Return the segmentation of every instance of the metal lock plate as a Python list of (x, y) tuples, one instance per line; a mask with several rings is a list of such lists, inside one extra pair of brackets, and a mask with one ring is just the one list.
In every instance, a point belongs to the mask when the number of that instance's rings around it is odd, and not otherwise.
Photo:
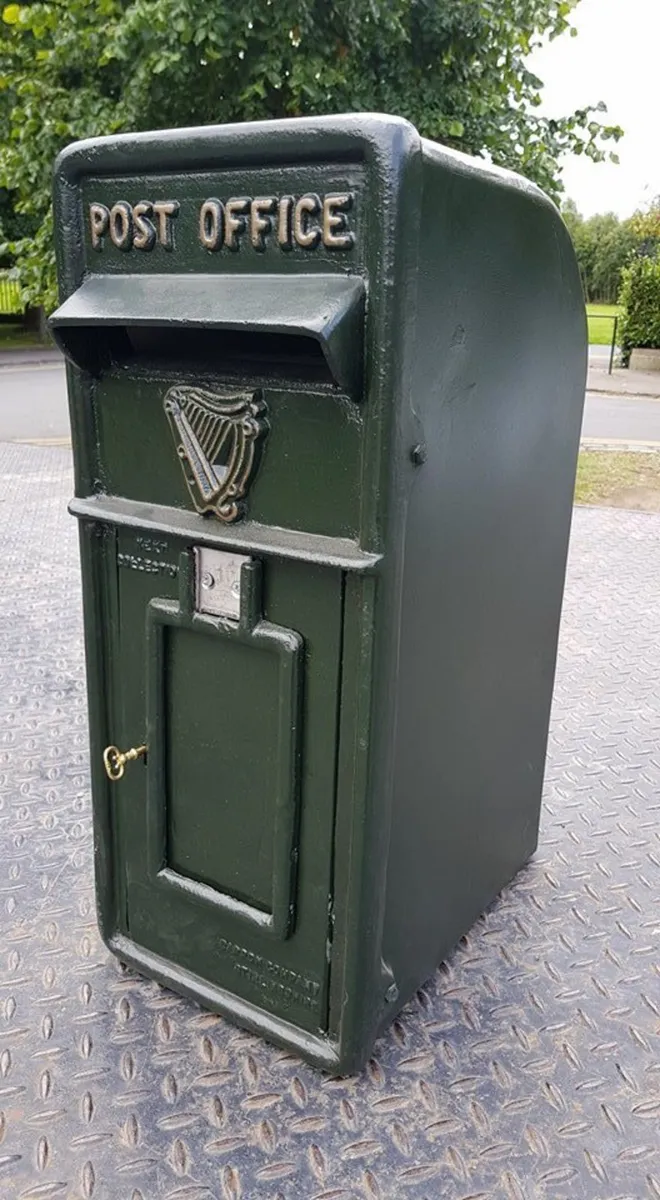
[(241, 567), (252, 561), (250, 557), (235, 554), (206, 547), (195, 547), (196, 574), (195, 587), (195, 607), (198, 612), (239, 620), (240, 615), (241, 593)]

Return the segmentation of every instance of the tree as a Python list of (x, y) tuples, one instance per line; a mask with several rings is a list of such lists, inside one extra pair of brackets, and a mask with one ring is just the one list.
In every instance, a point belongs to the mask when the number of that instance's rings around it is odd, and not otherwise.
[(567, 201), (562, 207), (562, 213), (572, 238), (577, 257), (586, 301), (616, 302), (621, 285), (623, 270), (640, 245), (640, 235), (636, 230), (634, 218), (622, 220), (614, 213), (596, 214), (585, 220), (579, 213), (573, 201)]
[(595, 249), (593, 260), (591, 289), (593, 299), (607, 303), (615, 303), (621, 286), (622, 273), (636, 248), (638, 239), (633, 231), (630, 220), (620, 220), (613, 212), (592, 217), (589, 226)]
[(12, 265), (12, 257), (9, 251), (9, 245), (23, 239), (27, 239), (33, 236), (36, 231), (35, 219), (16, 211), (17, 194), (0, 187), (0, 246), (7, 246), (5, 250), (0, 249), (0, 270)]
[(644, 210), (638, 210), (629, 218), (620, 220), (615, 213), (596, 214), (587, 219), (583, 218), (572, 199), (566, 200), (562, 206), (562, 213), (576, 252), (586, 301), (617, 302), (623, 281), (625, 269), (635, 257), (654, 257), (660, 255), (660, 196)]
[(656, 197), (646, 210), (638, 210), (631, 219), (631, 225), (638, 242), (638, 254), (649, 257), (657, 257), (660, 253), (660, 197)]
[(346, 111), (384, 111), (408, 117), (424, 135), (523, 172), (556, 197), (561, 190), (559, 156), (568, 151), (601, 160), (623, 131), (600, 123), (602, 104), (551, 120), (538, 114), (542, 82), (527, 69), (526, 59), (542, 38), (564, 33), (577, 0), (247, 0), (239, 5), (223, 0), (30, 0), (6, 5), (2, 11), (5, 32), (0, 41), (0, 86), (5, 89), (8, 134), (0, 152), (0, 184), (17, 192), (19, 210), (37, 221), (36, 236), (13, 245), (26, 299), (54, 302), (49, 188), (51, 163), (61, 147), (77, 138), (120, 131)]

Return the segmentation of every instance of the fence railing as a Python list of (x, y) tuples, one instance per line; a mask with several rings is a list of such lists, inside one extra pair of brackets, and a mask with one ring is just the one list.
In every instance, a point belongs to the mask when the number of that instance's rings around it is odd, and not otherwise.
[(617, 315), (602, 314), (598, 318), (602, 320), (605, 319), (612, 321), (612, 335), (610, 345), (609, 361), (608, 370), (608, 374), (612, 374), (615, 355), (617, 347), (617, 336), (620, 317)]
[(617, 343), (617, 336), (619, 320), (619, 316), (615, 315), (613, 321), (613, 326), (608, 372), (611, 376), (613, 367), (614, 359)]
[(0, 316), (8, 316), (15, 315), (18, 317), (22, 316), (23, 308), (20, 297), (20, 291), (17, 283), (0, 272)]

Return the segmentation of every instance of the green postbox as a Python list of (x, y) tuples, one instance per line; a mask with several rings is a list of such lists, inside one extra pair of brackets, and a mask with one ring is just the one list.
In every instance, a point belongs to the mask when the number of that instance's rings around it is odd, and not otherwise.
[(404, 120), (355, 115), (123, 136), (74, 144), (57, 161), (55, 193), (61, 304), (51, 323), (67, 359), (76, 484), (71, 508), (80, 524), (91, 739), (98, 909), (103, 936), (115, 955), (335, 1073), (360, 1068), (376, 1037), (535, 848), (585, 378), (585, 315), (569, 238), (553, 205), (530, 183), (424, 140)]

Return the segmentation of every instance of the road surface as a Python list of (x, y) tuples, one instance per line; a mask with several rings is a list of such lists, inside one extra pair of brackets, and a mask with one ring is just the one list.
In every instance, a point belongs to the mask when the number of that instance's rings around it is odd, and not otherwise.
[(660, 443), (660, 399), (597, 393), (587, 393), (582, 431), (582, 437), (637, 442), (652, 441)]
[[(69, 437), (69, 429), (64, 370), (60, 363), (12, 365), (3, 367), (0, 358), (0, 441), (56, 439)], [(660, 399), (588, 393), (586, 401), (583, 435), (590, 438), (637, 441), (660, 441)]]
[(59, 363), (32, 364), (3, 366), (0, 358), (0, 441), (27, 440), (47, 440), (65, 438), (70, 436), (64, 367)]

